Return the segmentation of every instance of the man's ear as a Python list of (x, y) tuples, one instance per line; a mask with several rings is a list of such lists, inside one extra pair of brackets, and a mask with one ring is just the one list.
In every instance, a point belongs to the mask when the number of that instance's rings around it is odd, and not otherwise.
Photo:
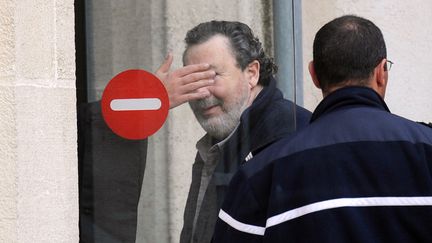
[(260, 63), (257, 61), (259, 60), (255, 60), (248, 64), (245, 71), (247, 76), (247, 77), (249, 85), (251, 89), (255, 87), (258, 83), (260, 75)]
[(313, 61), (310, 61), (308, 67), (309, 72), (314, 84), (317, 88), (321, 89), (321, 86), (319, 81), (316, 75), (316, 74)]
[(387, 61), (386, 59), (383, 59), (379, 64), (377, 67), (377, 80), (376, 80), (378, 87), (381, 87), (386, 86), (388, 78), (388, 73), (386, 65)]
[(372, 88), (384, 98), (388, 79), (388, 72), (386, 68), (385, 67), (387, 61), (388, 60), (384, 59), (375, 67), (371, 86), (372, 84)]

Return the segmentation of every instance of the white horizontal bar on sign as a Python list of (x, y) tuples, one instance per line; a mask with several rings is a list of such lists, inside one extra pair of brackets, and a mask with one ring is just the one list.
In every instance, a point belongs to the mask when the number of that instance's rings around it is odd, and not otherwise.
[(152, 110), (156, 110), (160, 109), (161, 105), (161, 100), (157, 98), (133, 98), (131, 99), (114, 99), (110, 102), (110, 106), (112, 110), (117, 111), (137, 111)]

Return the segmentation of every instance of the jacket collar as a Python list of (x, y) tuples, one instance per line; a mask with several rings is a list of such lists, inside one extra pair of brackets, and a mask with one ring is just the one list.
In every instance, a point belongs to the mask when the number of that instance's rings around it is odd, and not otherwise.
[(351, 86), (338, 89), (330, 94), (321, 101), (313, 113), (310, 122), (313, 122), (319, 118), (335, 110), (358, 106), (367, 106), (383, 110), (390, 112), (390, 111), (386, 104), (379, 94), (372, 89), (367, 87), (355, 86)]
[(274, 129), (283, 130), (267, 123), (274, 121), (274, 112), (270, 112), (268, 108), (271, 103), (283, 98), (282, 92), (276, 88), (276, 82), (272, 77), (269, 84), (263, 88), (251, 105), (242, 114), (240, 120), (240, 124), (235, 131), (232, 137), (228, 142), (227, 147), (233, 148), (240, 152), (240, 156), (244, 159), (248, 153), (256, 150), (275, 140), (275, 134), (281, 134), (282, 132), (275, 133)]
[(242, 114), (240, 120), (241, 123), (248, 123), (253, 126), (256, 126), (258, 121), (266, 111), (267, 107), (272, 100), (281, 99), (283, 98), (283, 94), (280, 90), (276, 88), (276, 81), (272, 77), (268, 85), (263, 87), (263, 88), (251, 105), (251, 106), (246, 109)]

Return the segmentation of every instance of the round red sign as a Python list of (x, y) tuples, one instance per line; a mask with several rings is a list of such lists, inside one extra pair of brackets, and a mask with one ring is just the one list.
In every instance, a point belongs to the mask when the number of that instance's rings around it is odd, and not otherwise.
[(101, 103), (102, 114), (105, 121), (112, 131), (118, 135), (124, 138), (133, 140), (144, 139), (153, 134), (161, 128), (167, 118), (169, 107), (169, 101), (167, 92), (161, 81), (155, 75), (143, 70), (127, 70), (116, 75), (107, 85), (103, 93)]

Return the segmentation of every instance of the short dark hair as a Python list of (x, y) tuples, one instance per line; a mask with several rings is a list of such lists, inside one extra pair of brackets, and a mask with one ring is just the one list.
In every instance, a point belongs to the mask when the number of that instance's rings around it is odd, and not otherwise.
[(185, 55), (187, 51), (191, 46), (204, 43), (212, 37), (219, 34), (225, 36), (229, 39), (230, 47), (233, 52), (239, 68), (243, 71), (252, 61), (257, 60), (260, 64), (260, 76), (258, 84), (265, 86), (269, 83), (270, 79), (277, 71), (277, 65), (274, 63), (272, 58), (268, 57), (265, 53), (261, 43), (257, 37), (255, 37), (251, 29), (244, 23), (233, 21), (219, 21), (213, 20), (213, 21), (201, 23), (187, 32), (185, 40), (186, 48), (183, 55), (183, 63), (185, 63)]
[(335, 19), (324, 25), (316, 34), (313, 45), (313, 63), (316, 75), (321, 87), (324, 91), (329, 87), (349, 80), (354, 81), (359, 85), (366, 85), (375, 67), (387, 56), (385, 42), (382, 34), (379, 28), (372, 22), (364, 18), (352, 15), (346, 15)]

